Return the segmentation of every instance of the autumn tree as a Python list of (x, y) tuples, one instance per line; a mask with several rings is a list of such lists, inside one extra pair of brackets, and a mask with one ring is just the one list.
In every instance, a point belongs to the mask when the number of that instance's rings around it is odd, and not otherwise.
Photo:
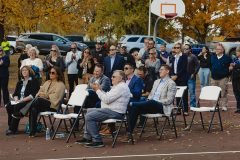
[(182, 32), (186, 35), (188, 35), (195, 39), (199, 42), (201, 43), (205, 43), (206, 39), (214, 35), (218, 32), (220, 31), (224, 31), (226, 36), (227, 35), (233, 35), (236, 30), (237, 26), (235, 25), (239, 24), (239, 21), (237, 21), (237, 17), (239, 17), (239, 13), (237, 13), (238, 0), (230, 0), (232, 1), (226, 0), (184, 0), (184, 2), (186, 7), (186, 11), (184, 17), (179, 19), (180, 22), (183, 26)]

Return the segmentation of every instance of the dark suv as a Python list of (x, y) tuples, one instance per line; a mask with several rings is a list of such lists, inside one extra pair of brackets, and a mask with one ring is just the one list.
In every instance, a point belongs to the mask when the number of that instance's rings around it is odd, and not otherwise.
[[(48, 54), (51, 48), (51, 44), (52, 46), (54, 44), (58, 46), (62, 55), (66, 55), (66, 53), (70, 50), (70, 46), (72, 42), (65, 38), (59, 35), (51, 33), (22, 33), (16, 41), (16, 47), (18, 48), (22, 46), (22, 45), (31, 44), (32, 46), (36, 46), (39, 49), (40, 53), (45, 55)], [(76, 42), (79, 50), (82, 50), (88, 46), (83, 43)]]

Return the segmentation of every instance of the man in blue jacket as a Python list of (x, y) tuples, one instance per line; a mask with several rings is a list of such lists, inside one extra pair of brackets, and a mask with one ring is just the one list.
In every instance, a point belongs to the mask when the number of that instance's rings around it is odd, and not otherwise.
[(117, 70), (123, 70), (124, 65), (125, 61), (123, 57), (119, 55), (116, 54), (116, 47), (113, 45), (111, 45), (109, 50), (109, 54), (108, 56), (104, 58), (104, 75), (105, 75), (109, 78), (111, 79), (111, 77), (114, 71)]
[(228, 88), (228, 84), (227, 84), (229, 80), (228, 75), (229, 77), (229, 67), (231, 62), (231, 58), (228, 55), (224, 54), (225, 50), (222, 44), (220, 44), (220, 43), (216, 45), (216, 54), (212, 55), (211, 58), (211, 73), (212, 77), (211, 84), (214, 86), (218, 86), (222, 89), (221, 94), (221, 106), (223, 111), (227, 111), (228, 102), (227, 97)]
[(126, 76), (126, 82), (129, 88), (132, 95), (132, 99), (131, 97), (130, 102), (139, 101), (141, 97), (142, 93), (142, 91), (144, 88), (144, 83), (142, 79), (134, 74), (134, 72), (135, 68), (133, 64), (129, 63), (126, 63), (124, 67), (124, 72)]

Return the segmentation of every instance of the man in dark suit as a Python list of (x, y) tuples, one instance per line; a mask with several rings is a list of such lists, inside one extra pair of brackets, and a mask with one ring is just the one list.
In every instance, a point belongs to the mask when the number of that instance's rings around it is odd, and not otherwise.
[(119, 55), (116, 54), (116, 46), (112, 45), (109, 50), (109, 54), (106, 58), (105, 56), (104, 63), (104, 73), (107, 77), (111, 79), (111, 77), (114, 71), (117, 70), (123, 70), (124, 65), (125, 61), (123, 57)]
[[(174, 46), (175, 52), (175, 56), (173, 57), (172, 70), (172, 80), (174, 80), (177, 86), (187, 86), (188, 79), (187, 68), (188, 60), (188, 56), (183, 54), (181, 50), (182, 48), (182, 47), (181, 43), (176, 43)], [(186, 90), (183, 96), (183, 113), (186, 117), (188, 114), (188, 93)], [(180, 100), (178, 97), (177, 100), (177, 104), (178, 104)]]

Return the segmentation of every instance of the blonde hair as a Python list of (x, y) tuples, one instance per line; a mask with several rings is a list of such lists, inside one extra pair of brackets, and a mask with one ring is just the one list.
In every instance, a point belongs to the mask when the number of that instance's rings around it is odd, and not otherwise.
[[(58, 58), (61, 54), (58, 46), (56, 45), (52, 45), (51, 50), (52, 48), (56, 49), (57, 53)], [(50, 56), (52, 56), (52, 52), (50, 52)]]

